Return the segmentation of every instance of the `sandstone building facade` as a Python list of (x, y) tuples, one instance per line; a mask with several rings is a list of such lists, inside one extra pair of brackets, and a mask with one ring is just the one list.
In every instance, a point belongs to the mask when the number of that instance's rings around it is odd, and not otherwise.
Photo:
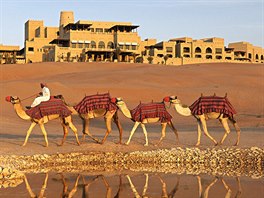
[[(253, 45), (247, 42), (241, 42), (231, 43), (225, 48), (224, 39), (215, 37), (211, 38), (195, 39), (188, 37), (170, 39), (166, 41), (159, 42), (155, 39), (148, 39), (142, 40), (137, 31), (138, 25), (134, 25), (129, 22), (111, 22), (80, 20), (75, 22), (73, 11), (62, 11), (60, 14), (59, 27), (48, 27), (44, 26), (44, 21), (40, 20), (28, 20), (25, 24), (25, 32), (24, 49), (20, 51), (17, 47), (11, 46), (0, 46), (0, 53), (1, 63), (7, 63), (6, 60), (10, 60), (11, 56), (15, 60), (11, 63), (26, 62), (24, 63), (36, 62), (55, 62), (59, 61), (78, 62), (106, 61), (123, 62), (138, 62), (173, 65), (180, 65), (198, 63), (223, 62), (264, 63), (264, 49)], [(17, 55), (19, 50), (19, 55), (23, 52), (24, 58)], [(9, 57), (4, 59), (3, 57)]]

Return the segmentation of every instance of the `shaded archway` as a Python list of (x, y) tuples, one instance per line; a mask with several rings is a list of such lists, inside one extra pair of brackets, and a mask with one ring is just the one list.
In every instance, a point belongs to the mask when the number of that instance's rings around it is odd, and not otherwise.
[(114, 49), (114, 43), (110, 41), (109, 41), (107, 45), (107, 48), (110, 49)]
[(100, 41), (98, 45), (98, 48), (103, 49), (105, 48), (105, 43), (102, 41)]
[(206, 53), (212, 53), (212, 49), (209, 47), (207, 48), (206, 49)]
[(202, 52), (200, 47), (196, 47), (195, 49), (195, 53), (201, 53)]
[(96, 42), (95, 41), (91, 41), (91, 48), (96, 48)]

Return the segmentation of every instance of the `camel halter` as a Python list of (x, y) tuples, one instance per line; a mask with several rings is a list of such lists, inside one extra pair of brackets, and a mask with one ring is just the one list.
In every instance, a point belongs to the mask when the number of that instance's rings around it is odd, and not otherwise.
[(39, 94), (35, 94), (33, 95), (32, 95), (23, 99), (20, 100), (23, 101), (36, 96)]

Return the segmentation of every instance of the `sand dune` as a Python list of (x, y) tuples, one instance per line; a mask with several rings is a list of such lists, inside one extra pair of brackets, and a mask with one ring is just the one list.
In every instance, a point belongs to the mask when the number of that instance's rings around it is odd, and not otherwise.
[[(13, 65), (0, 65), (0, 130), (1, 144), (6, 147), (0, 153), (8, 152), (12, 153), (17, 152), (25, 153), (30, 152), (43, 152), (43, 149), (47, 152), (62, 151), (68, 151), (82, 149), (107, 149), (118, 150), (124, 147), (128, 150), (139, 149), (151, 149), (156, 147), (151, 146), (147, 148), (142, 147), (144, 140), (142, 130), (139, 128), (131, 142), (131, 146), (115, 145), (114, 142), (118, 140), (118, 133), (115, 126), (105, 145), (101, 146), (88, 141), (80, 147), (75, 146), (73, 134), (69, 134), (65, 147), (57, 147), (56, 142), (62, 138), (62, 130), (58, 121), (52, 121), (46, 125), (52, 148), (43, 148), (44, 142), (39, 127), (34, 129), (27, 146), (22, 151), (19, 145), (23, 142), (29, 123), (18, 118), (11, 104), (5, 101), (6, 95), (19, 96), (21, 100), (41, 91), (39, 83), (43, 81), (47, 83), (53, 95), (63, 94), (67, 102), (71, 104), (76, 104), (85, 96), (109, 91), (112, 97), (122, 97), (129, 107), (133, 108), (140, 102), (160, 101), (167, 95), (177, 95), (183, 103), (190, 105), (202, 94), (211, 96), (215, 93), (221, 97), (227, 93), (230, 101), (238, 113), (236, 117), (242, 130), (242, 146), (263, 146), (263, 135), (259, 137), (264, 128), (264, 64), (202, 64), (198, 65), (174, 66), (116, 63), (35, 63), (37, 64)], [(196, 137), (196, 124), (193, 118), (181, 117), (172, 109), (168, 109), (183, 141), (183, 146), (195, 145)], [(103, 119), (92, 120), (91, 127), (93, 134), (102, 137), (105, 131)], [(146, 129), (150, 132), (149, 141), (153, 143), (158, 140), (160, 133), (160, 128), (158, 124), (153, 126), (148, 125)], [(223, 134), (223, 130), (218, 122), (211, 121), (209, 125), (213, 135), (220, 139)], [(124, 128), (124, 142), (133, 124), (120, 113), (120, 118)], [(168, 130), (168, 136), (162, 147), (170, 147), (175, 146), (173, 134)], [(232, 134), (226, 139), (226, 145), (232, 145), (235, 141), (235, 135), (233, 127)], [(81, 120), (77, 117), (73, 118), (81, 136)], [(212, 144), (203, 135), (202, 143), (205, 147)], [(23, 106), (30, 105), (34, 98), (21, 101)]]

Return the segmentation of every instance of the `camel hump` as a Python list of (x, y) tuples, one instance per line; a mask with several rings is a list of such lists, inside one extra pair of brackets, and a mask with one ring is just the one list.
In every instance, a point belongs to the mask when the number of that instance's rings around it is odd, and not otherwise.
[(26, 110), (26, 114), (32, 118), (37, 119), (41, 119), (42, 117), (52, 115), (59, 114), (60, 117), (64, 118), (70, 116), (72, 112), (70, 111), (61, 99), (51, 98), (50, 100), (41, 102), (38, 106), (30, 108), (31, 109)]
[(118, 108), (111, 100), (110, 94), (109, 93), (99, 94), (98, 93), (94, 95), (85, 96), (82, 100), (81, 102), (74, 106), (74, 108), (77, 112), (81, 114), (85, 114), (91, 111), (98, 109), (105, 109), (110, 111), (117, 110)]
[(140, 103), (137, 107), (132, 110), (131, 111), (132, 120), (141, 122), (145, 119), (150, 118), (160, 118), (161, 122), (166, 122), (171, 121), (172, 117), (167, 111), (164, 103), (150, 102), (152, 103)]
[(215, 96), (203, 96), (198, 99), (189, 107), (193, 115), (200, 115), (213, 112), (220, 113), (224, 115), (224, 117), (233, 117), (234, 114), (236, 114), (236, 112), (234, 108), (231, 104), (226, 96), (225, 97)]

